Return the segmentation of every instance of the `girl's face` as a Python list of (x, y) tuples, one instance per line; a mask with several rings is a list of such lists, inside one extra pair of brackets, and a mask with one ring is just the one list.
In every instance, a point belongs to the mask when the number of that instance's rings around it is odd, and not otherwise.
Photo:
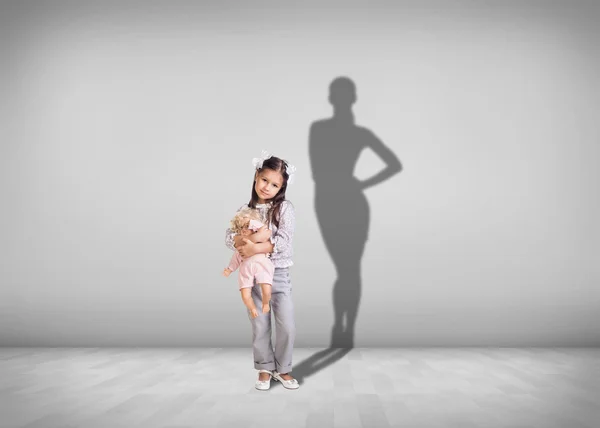
[(255, 174), (255, 190), (259, 198), (258, 203), (264, 203), (277, 195), (283, 184), (283, 176), (278, 172), (269, 169), (265, 169)]

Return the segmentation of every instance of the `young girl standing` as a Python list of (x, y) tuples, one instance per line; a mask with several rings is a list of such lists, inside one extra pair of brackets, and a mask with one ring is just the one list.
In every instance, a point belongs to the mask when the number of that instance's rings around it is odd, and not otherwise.
[[(232, 250), (237, 250), (243, 259), (259, 253), (269, 254), (275, 268), (273, 278), (271, 292), (271, 311), (254, 317), (249, 317), (252, 327), (254, 366), (259, 372), (255, 387), (259, 390), (269, 390), (271, 378), (281, 382), (286, 389), (298, 389), (299, 383), (289, 374), (292, 370), (292, 357), (295, 334), (294, 308), (292, 298), (292, 287), (289, 269), (293, 264), (293, 239), (295, 224), (295, 214), (293, 204), (285, 198), (287, 186), (291, 182), (295, 168), (284, 160), (263, 151), (262, 156), (253, 160), (256, 171), (253, 180), (251, 198), (248, 204), (241, 207), (255, 208), (260, 212), (268, 227), (255, 233), (248, 237), (237, 235), (229, 228), (226, 232), (226, 246)], [(261, 287), (252, 287), (252, 296), (257, 306), (262, 303)], [(273, 348), (271, 337), (271, 312), (275, 318), (276, 330), (276, 340)]]

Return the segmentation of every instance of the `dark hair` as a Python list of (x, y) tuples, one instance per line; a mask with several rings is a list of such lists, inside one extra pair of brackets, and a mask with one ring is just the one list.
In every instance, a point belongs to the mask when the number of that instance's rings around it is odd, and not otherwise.
[[(275, 197), (271, 198), (272, 205), (267, 213), (267, 222), (271, 222), (278, 228), (279, 224), (281, 204), (285, 201), (285, 197), (289, 176), (286, 170), (288, 165), (286, 161), (277, 157), (273, 156), (263, 161), (262, 167), (257, 170), (257, 174), (266, 169), (281, 173), (283, 180), (282, 185)], [(253, 178), (251, 197), (248, 206), (255, 209), (259, 199), (255, 189), (255, 182)]]

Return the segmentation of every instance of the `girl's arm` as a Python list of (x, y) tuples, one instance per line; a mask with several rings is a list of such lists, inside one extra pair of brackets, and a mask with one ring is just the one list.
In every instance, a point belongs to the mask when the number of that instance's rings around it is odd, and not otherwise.
[(234, 251), (235, 251), (235, 240), (240, 236), (233, 233), (229, 227), (226, 231), (225, 238), (225, 245), (230, 249)]
[[(234, 234), (232, 238), (234, 250), (238, 248), (240, 245), (244, 245), (243, 240), (244, 242), (244, 237), (241, 235)], [(254, 243), (264, 242), (266, 240), (262, 239), (258, 239), (253, 236), (257, 234), (253, 234), (253, 235), (248, 236), (245, 238)]]
[(248, 237), (248, 239), (255, 243), (261, 243), (266, 241), (270, 239), (271, 235), (271, 231), (265, 226), (267, 225), (263, 225), (256, 233), (254, 233)]
[(254, 243), (247, 238), (243, 238), (244, 241), (241, 246), (237, 248), (240, 255), (244, 258), (250, 257), (256, 254), (263, 253), (267, 254), (273, 252), (273, 244), (269, 241), (264, 242), (260, 243)]
[(295, 228), (295, 210), (293, 204), (289, 201), (286, 200), (282, 205), (280, 213), (280, 224), (274, 236), (271, 236), (270, 241), (273, 245), (273, 253), (278, 255), (278, 257), (291, 257), (293, 252), (293, 248), (292, 246)]
[(264, 241), (266, 242), (256, 243), (254, 244), (256, 253), (263, 253), (268, 254), (273, 252), (273, 248), (274, 248), (273, 244), (269, 241)]

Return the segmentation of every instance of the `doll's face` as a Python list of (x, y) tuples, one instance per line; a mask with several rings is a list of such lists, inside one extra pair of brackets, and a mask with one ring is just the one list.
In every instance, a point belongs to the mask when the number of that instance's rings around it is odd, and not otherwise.
[(247, 218), (242, 229), (240, 233), (241, 236), (248, 236), (254, 233), (251, 229), (249, 229), (250, 220), (251, 219)]

